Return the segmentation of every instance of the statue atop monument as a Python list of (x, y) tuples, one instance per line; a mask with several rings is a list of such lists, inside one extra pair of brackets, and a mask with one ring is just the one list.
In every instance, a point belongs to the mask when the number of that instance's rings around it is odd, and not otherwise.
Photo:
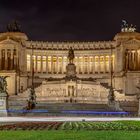
[(6, 93), (7, 95), (7, 83), (6, 78), (9, 76), (0, 76), (0, 95), (2, 93)]
[(21, 26), (18, 21), (14, 20), (14, 21), (8, 24), (7, 27), (8, 32), (21, 32)]
[(73, 63), (74, 57), (75, 57), (74, 54), (74, 49), (73, 51), (72, 47), (70, 47), (68, 54), (69, 63)]
[(132, 23), (130, 26), (126, 20), (122, 20), (121, 31), (122, 32), (135, 32), (136, 30), (136, 24), (135, 27)]

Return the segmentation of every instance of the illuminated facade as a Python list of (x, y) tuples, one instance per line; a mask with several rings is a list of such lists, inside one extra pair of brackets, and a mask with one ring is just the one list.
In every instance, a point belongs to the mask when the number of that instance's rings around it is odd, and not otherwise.
[(34, 81), (35, 87), (39, 87), (44, 80), (48, 80), (52, 78), (56, 79), (65, 77), (66, 71), (66, 67), (68, 63), (68, 59), (67, 56), (69, 48), (72, 47), (75, 53), (75, 57), (74, 62), (76, 66), (77, 77), (85, 79), (94, 79), (101, 84), (110, 85), (110, 74), (112, 68), (113, 74), (113, 86), (115, 90), (120, 90), (124, 93), (130, 95), (135, 95), (138, 91), (136, 87), (140, 81), (140, 33), (134, 32), (121, 31), (123, 32), (116, 34), (113, 41), (86, 42), (49, 42), (29, 41), (27, 36), (23, 33), (17, 32), (12, 32), (0, 33), (0, 75), (6, 76), (4, 75), (10, 76), (7, 80), (8, 84), (8, 91), (9, 95), (14, 95), (26, 91), (32, 84), (32, 76), (34, 76)]

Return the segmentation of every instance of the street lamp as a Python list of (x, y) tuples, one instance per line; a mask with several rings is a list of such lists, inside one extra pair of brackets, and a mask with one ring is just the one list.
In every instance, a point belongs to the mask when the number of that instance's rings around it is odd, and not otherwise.
[(110, 66), (111, 64), (110, 71), (110, 81), (111, 79), (110, 83), (111, 81), (109, 92), (108, 99), (110, 104), (111, 103), (115, 101), (115, 98), (113, 86), (113, 64), (111, 63), (113, 63), (112, 59), (113, 61), (112, 54), (112, 48), (113, 50), (112, 46), (111, 44), (111, 61)]
[(31, 59), (32, 61), (31, 60), (32, 66), (32, 72), (31, 70), (32, 74), (31, 73), (32, 76), (32, 80), (31, 78), (32, 82), (32, 85), (30, 91), (28, 103), (27, 108), (29, 110), (34, 109), (36, 104), (36, 96), (34, 88), (34, 65), (33, 52), (33, 44), (31, 49), (32, 49)]

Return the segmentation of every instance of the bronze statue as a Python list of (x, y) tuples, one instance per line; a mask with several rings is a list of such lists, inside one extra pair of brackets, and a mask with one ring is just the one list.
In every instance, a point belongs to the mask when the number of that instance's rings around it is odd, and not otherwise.
[(6, 93), (7, 95), (7, 83), (6, 78), (9, 76), (0, 76), (0, 93)]
[(73, 51), (72, 47), (70, 47), (68, 55), (69, 63), (73, 63), (74, 57), (75, 57), (74, 54), (74, 49)]
[(21, 27), (19, 23), (15, 20), (15, 21), (12, 22), (7, 25), (7, 30), (10, 32), (21, 32)]
[(26, 108), (28, 110), (34, 109), (36, 104), (36, 96), (34, 88), (32, 87), (30, 90), (29, 100), (28, 101), (27, 100), (28, 104)]

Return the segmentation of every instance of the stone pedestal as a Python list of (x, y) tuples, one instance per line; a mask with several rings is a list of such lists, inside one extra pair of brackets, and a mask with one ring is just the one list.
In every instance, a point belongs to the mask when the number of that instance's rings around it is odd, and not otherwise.
[(71, 63), (69, 63), (66, 67), (66, 78), (71, 79), (77, 78), (76, 77), (76, 68), (75, 64)]
[(117, 111), (123, 111), (122, 107), (121, 109), (120, 106), (120, 105), (118, 101), (111, 101), (113, 102), (108, 102), (108, 105), (112, 110)]
[(8, 106), (8, 97), (6, 93), (0, 93), (0, 117), (5, 117), (9, 114), (7, 112)]

